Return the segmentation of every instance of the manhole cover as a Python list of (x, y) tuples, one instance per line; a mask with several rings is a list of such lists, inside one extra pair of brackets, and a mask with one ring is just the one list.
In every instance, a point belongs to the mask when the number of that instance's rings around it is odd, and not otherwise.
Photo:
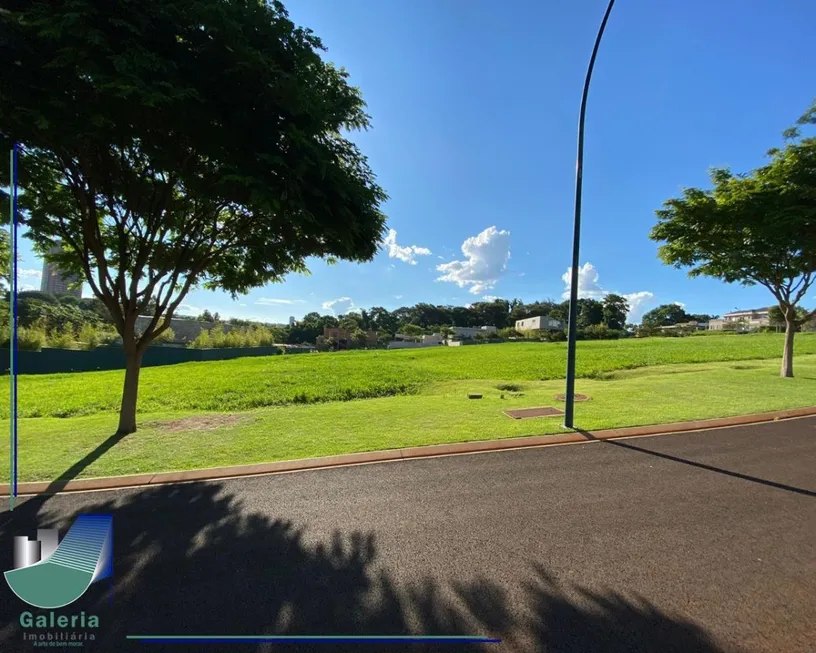
[[(574, 401), (587, 401), (591, 399), (591, 397), (587, 395), (581, 394), (574, 394)], [(566, 398), (564, 394), (558, 394), (554, 396), (556, 400), (563, 402)]]
[(552, 407), (535, 407), (537, 408), (532, 408), (502, 411), (508, 416), (515, 419), (519, 419), (554, 416), (563, 414), (563, 411)]

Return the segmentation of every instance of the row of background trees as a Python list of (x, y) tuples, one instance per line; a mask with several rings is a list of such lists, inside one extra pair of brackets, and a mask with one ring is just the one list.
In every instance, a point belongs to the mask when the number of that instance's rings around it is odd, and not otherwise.
[[(498, 329), (501, 337), (523, 336), (514, 329), (516, 321), (535, 316), (549, 316), (566, 324), (569, 301), (544, 300), (525, 303), (519, 299), (497, 299), (463, 306), (439, 305), (424, 303), (398, 308), (392, 311), (380, 306), (352, 311), (340, 316), (310, 312), (292, 326), (235, 318), (222, 318), (219, 313), (206, 310), (196, 316), (178, 315), (173, 318), (216, 324), (227, 324), (248, 329), (263, 326), (277, 344), (318, 344), (325, 328), (340, 327), (356, 335), (360, 346), (365, 345), (365, 331), (376, 331), (381, 341), (393, 339), (397, 333), (412, 336), (434, 333), (449, 334), (452, 326), (467, 327), (492, 326)], [(115, 328), (109, 312), (98, 298), (78, 298), (68, 295), (57, 296), (39, 291), (19, 292), (17, 305), (19, 326), (25, 329), (36, 328), (47, 334), (49, 341), (62, 342), (71, 335), (90, 334), (90, 329), (96, 330), (100, 336), (94, 340), (104, 342), (116, 338)], [(707, 322), (717, 316), (687, 312), (679, 303), (663, 304), (645, 313), (639, 325), (625, 322), (629, 307), (625, 297), (609, 293), (601, 300), (588, 298), (579, 300), (578, 327), (584, 337), (599, 338), (615, 338), (633, 334), (643, 336), (658, 335), (661, 327), (693, 322)], [(785, 317), (777, 306), (769, 310), (770, 325), (775, 328), (785, 327)], [(0, 305), (0, 326), (8, 327), (8, 292)], [(799, 307), (797, 318), (803, 323), (808, 312)], [(560, 340), (561, 333), (550, 334), (550, 339)], [(159, 342), (172, 340), (172, 332), (163, 338)]]
[[(292, 326), (264, 323), (274, 335), (276, 342), (292, 344), (317, 343), (325, 328), (338, 327), (354, 332), (376, 331), (382, 340), (391, 339), (398, 333), (415, 336), (427, 333), (449, 333), (450, 326), (469, 327), (492, 326), (512, 336), (516, 321), (535, 316), (549, 316), (566, 324), (568, 312), (568, 301), (559, 302), (552, 300), (525, 302), (519, 299), (496, 299), (463, 306), (439, 305), (424, 303), (389, 310), (380, 306), (353, 311), (341, 316), (308, 313)], [(17, 307), (20, 327), (28, 329), (36, 327), (48, 333), (79, 332), (90, 327), (106, 332), (115, 332), (115, 326), (107, 307), (97, 298), (77, 298), (69, 295), (57, 296), (38, 291), (19, 292)], [(594, 328), (595, 337), (620, 337), (626, 331), (636, 331), (636, 326), (626, 323), (629, 306), (625, 298), (615, 294), (608, 294), (601, 300), (588, 298), (579, 300), (578, 327), (583, 331)], [(665, 326), (692, 320), (705, 321), (712, 316), (686, 313), (677, 303), (658, 307), (643, 316), (643, 325), (647, 327)], [(206, 310), (196, 316), (177, 315), (173, 319), (184, 319), (246, 327), (259, 326), (259, 322), (236, 318), (223, 318), (216, 312)], [(7, 308), (0, 307), (2, 324), (8, 324), (8, 292), (3, 300)]]

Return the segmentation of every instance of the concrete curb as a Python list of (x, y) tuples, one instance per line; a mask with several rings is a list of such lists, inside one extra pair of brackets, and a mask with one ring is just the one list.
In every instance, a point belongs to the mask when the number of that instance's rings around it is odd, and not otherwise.
[[(48, 482), (27, 482), (18, 484), (18, 495), (54, 494), (65, 492), (88, 491), (137, 487), (196, 481), (214, 480), (298, 471), (325, 469), (335, 467), (442, 456), (507, 450), (589, 442), (599, 440), (659, 435), (763, 423), (783, 419), (816, 416), (816, 406), (749, 415), (596, 431), (510, 438), (506, 439), (413, 447), (390, 450), (346, 454), (315, 458), (215, 468)], [(9, 496), (9, 484), (1, 484), (0, 497)]]

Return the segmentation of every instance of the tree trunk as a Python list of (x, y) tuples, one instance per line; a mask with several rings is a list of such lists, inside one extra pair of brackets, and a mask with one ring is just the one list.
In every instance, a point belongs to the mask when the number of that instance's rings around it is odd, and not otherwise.
[(136, 411), (138, 392), (139, 375), (142, 362), (142, 351), (136, 348), (126, 352), (126, 369), (118, 429), (116, 435), (126, 435), (136, 431)]
[(796, 327), (791, 315), (786, 318), (785, 340), (781, 370), (781, 377), (786, 378), (793, 378), (793, 360), (794, 338)]

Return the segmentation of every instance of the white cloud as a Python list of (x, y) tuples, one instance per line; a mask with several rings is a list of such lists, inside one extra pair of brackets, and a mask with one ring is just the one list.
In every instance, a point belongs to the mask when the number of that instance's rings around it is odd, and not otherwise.
[(625, 294), (623, 295), (629, 304), (630, 308), (627, 318), (629, 322), (636, 323), (640, 322), (645, 308), (651, 303), (654, 298), (654, 294), (648, 291), (640, 291), (640, 292)]
[(672, 303), (679, 306), (684, 309), (686, 305), (686, 304), (682, 302), (676, 302), (672, 302)]
[(247, 307), (247, 304), (245, 303), (239, 303), (239, 307)]
[(395, 258), (411, 265), (416, 265), (417, 261), (415, 259), (416, 256), (425, 256), (433, 254), (428, 248), (415, 246), (416, 245), (402, 246), (398, 245), (396, 241), (397, 233), (395, 229), (390, 229), (384, 241), (390, 258)]
[(187, 315), (193, 315), (197, 316), (203, 312), (203, 309), (185, 303), (179, 305), (175, 313)]
[(41, 270), (35, 269), (18, 269), (17, 272), (18, 277), (23, 277), (40, 278), (42, 273)]
[[(612, 291), (605, 290), (599, 283), (599, 274), (593, 264), (587, 262), (578, 269), (578, 297), (595, 299), (600, 300)], [(645, 290), (632, 293), (617, 293), (624, 297), (631, 307), (626, 319), (630, 322), (639, 322), (645, 309), (654, 298), (653, 293)], [(569, 300), (571, 284), (571, 266), (562, 276), (565, 286), (562, 298)]]
[(455, 283), (461, 288), (470, 286), (469, 291), (474, 294), (480, 294), (494, 287), (505, 270), (510, 256), (509, 231), (503, 230), (499, 231), (495, 226), (491, 226), (475, 236), (465, 240), (461, 248), (466, 260), (451, 262), (440, 264), (435, 268), (443, 274), (437, 280)]
[(19, 291), (23, 292), (26, 291), (32, 291), (39, 290), (39, 287), (31, 284), (23, 284), (19, 287)]
[(395, 295), (394, 298), (398, 300), (403, 298), (403, 295), (399, 294), (401, 295)]
[[(598, 282), (599, 275), (596, 269), (591, 263), (588, 262), (578, 269), (578, 297), (583, 298), (602, 299), (607, 292), (602, 289)], [(570, 266), (562, 276), (566, 288), (562, 294), (562, 299), (569, 299), (571, 286), (571, 275), (572, 269)]]
[(500, 299), (500, 297), (492, 295), (485, 295), (481, 298), (486, 302), (492, 302), (498, 299)]
[(351, 298), (347, 297), (342, 297), (336, 299), (327, 301), (322, 303), (322, 308), (326, 310), (331, 310), (337, 315), (342, 315), (346, 313), (354, 307), (354, 304)]
[(289, 305), (299, 303), (305, 303), (305, 300), (280, 299), (276, 298), (260, 298), (253, 303), (260, 305)]

